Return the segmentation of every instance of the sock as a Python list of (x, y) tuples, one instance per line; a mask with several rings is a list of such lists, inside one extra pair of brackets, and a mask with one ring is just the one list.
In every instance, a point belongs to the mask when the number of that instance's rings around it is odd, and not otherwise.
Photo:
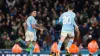
[(58, 46), (58, 50), (60, 50), (63, 42), (61, 41), (59, 41)]
[(74, 39), (70, 39), (68, 43), (67, 48), (71, 48), (70, 47), (72, 44)]
[(33, 54), (34, 46), (31, 42), (30, 45), (30, 54), (28, 55), (32, 56)]
[(21, 39), (20, 42), (26, 46), (27, 46), (25, 41)]

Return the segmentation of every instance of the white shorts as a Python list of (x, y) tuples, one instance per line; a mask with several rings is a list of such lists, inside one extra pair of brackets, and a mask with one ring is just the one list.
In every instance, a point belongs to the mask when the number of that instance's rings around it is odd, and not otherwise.
[(36, 33), (34, 33), (30, 31), (26, 31), (25, 36), (26, 37), (25, 41), (36, 41), (37, 40)]
[(61, 32), (61, 36), (66, 37), (70, 36), (68, 37), (74, 37), (74, 32)]

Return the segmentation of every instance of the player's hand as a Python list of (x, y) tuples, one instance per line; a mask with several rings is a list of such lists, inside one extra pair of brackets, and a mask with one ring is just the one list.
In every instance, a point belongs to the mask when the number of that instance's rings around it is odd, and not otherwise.
[(40, 34), (43, 34), (43, 29), (40, 29)]
[(40, 31), (43, 31), (43, 29), (40, 29)]

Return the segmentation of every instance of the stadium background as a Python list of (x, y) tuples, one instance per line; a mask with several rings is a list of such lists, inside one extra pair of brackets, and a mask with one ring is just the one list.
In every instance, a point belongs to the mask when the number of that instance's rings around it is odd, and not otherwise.
[[(54, 41), (58, 41), (58, 40), (60, 36), (61, 25), (59, 25), (58, 20), (59, 16), (64, 12), (68, 10), (67, 9), (68, 4), (72, 3), (75, 6), (74, 11), (76, 13), (76, 17), (75, 20), (79, 27), (81, 35), (79, 40), (74, 42), (77, 46), (79, 46), (80, 49), (87, 49), (87, 46), (90, 41), (94, 39), (94, 40), (98, 41), (97, 42), (100, 49), (100, 0), (0, 0), (0, 49), (11, 49), (15, 43), (16, 39), (18, 39), (20, 36), (23, 40), (25, 39), (24, 32), (25, 32), (23, 27), (26, 20), (29, 15), (29, 14), (31, 10), (32, 9), (36, 8), (37, 10), (37, 16), (36, 18), (39, 24), (44, 27), (45, 30), (42, 36), (41, 34), (40, 36), (39, 31), (37, 31), (37, 35), (38, 39), (37, 41), (40, 47), (41, 45), (41, 48), (39, 48), (43, 51), (47, 51), (50, 50), (50, 47)], [(20, 46), (24, 48), (25, 48), (20, 42), (19, 44)], [(63, 51), (63, 48), (62, 49)]]

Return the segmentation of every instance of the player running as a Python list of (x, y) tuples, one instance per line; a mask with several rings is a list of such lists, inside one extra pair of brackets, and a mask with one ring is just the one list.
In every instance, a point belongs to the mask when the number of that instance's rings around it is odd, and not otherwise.
[[(43, 32), (43, 28), (42, 30), (39, 26), (38, 28), (37, 22), (35, 18), (36, 14), (36, 9), (34, 9), (31, 11), (31, 15), (27, 18), (26, 23), (26, 28), (25, 26), (26, 30), (25, 36), (26, 38), (24, 42), (22, 39), (18, 39), (18, 41), (19, 41), (25, 45), (26, 47), (27, 45), (29, 49), (30, 48), (29, 50), (30, 52), (29, 56), (33, 56), (32, 55), (34, 49), (34, 45), (35, 46), (37, 38), (36, 34), (36, 30), (41, 30), (39, 31)], [(26, 41), (26, 42), (25, 43), (25, 41)]]
[(61, 55), (60, 54), (60, 49), (62, 45), (62, 44), (64, 41), (66, 37), (70, 37), (69, 41), (66, 48), (67, 52), (70, 53), (69, 50), (70, 46), (72, 45), (74, 38), (74, 29), (77, 33), (77, 37), (79, 37), (79, 31), (78, 27), (75, 22), (74, 19), (76, 15), (75, 14), (73, 11), (74, 10), (74, 6), (71, 4), (69, 4), (68, 9), (68, 11), (63, 13), (60, 17), (59, 20), (60, 24), (61, 22), (62, 24), (61, 37), (58, 44), (57, 56)]

